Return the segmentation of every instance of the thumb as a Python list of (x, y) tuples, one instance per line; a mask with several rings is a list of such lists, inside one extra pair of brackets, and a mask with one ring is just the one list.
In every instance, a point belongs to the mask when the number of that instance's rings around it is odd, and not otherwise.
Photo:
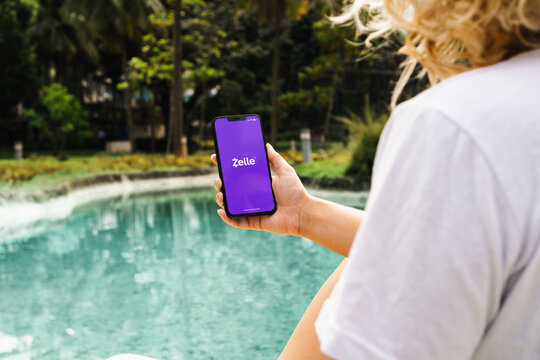
[(290, 166), (280, 154), (268, 143), (266, 144), (269, 161), (272, 167), (278, 175), (289, 169)]

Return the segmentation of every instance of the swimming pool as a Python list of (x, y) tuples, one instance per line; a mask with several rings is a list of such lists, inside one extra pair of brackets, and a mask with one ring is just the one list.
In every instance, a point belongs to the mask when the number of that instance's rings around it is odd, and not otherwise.
[(20, 355), (24, 359), (102, 359), (115, 354), (129, 352), (164, 359), (273, 359), (277, 357), (314, 294), (340, 261), (341, 257), (305, 239), (231, 228), (217, 217), (213, 191), (184, 192), (140, 196), (130, 199), (113, 199), (79, 207), (68, 218), (39, 225), (39, 229), (23, 237), (0, 243), (0, 359), (10, 359)]

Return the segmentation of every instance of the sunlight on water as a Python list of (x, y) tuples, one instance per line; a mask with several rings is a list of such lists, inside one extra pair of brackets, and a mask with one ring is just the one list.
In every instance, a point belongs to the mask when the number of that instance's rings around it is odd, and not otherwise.
[(236, 229), (226, 226), (217, 216), (213, 192), (203, 191), (110, 200), (78, 208), (68, 218), (43, 225), (26, 237), (0, 244), (0, 359), (102, 359), (115, 354), (129, 352), (164, 359), (265, 359), (276, 358), (316, 291), (340, 261), (340, 257), (305, 239)]

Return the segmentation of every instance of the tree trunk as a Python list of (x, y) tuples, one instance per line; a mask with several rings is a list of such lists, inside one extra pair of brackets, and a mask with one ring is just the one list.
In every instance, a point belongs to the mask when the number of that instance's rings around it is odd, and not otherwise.
[(184, 154), (181, 144), (181, 139), (183, 136), (183, 102), (182, 79), (182, 45), (181, 22), (181, 14), (182, 0), (174, 0), (174, 21), (173, 32), (174, 54), (173, 89), (173, 93), (171, 105), (172, 111), (172, 117), (171, 121), (172, 129), (172, 137), (173, 153), (179, 157), (184, 157), (188, 154)]
[[(280, 44), (281, 30), (281, 18), (276, 10), (274, 21), (274, 25), (273, 44), (274, 46), (273, 53), (272, 86), (272, 94), (271, 101), (272, 105), (271, 126), (271, 141), (274, 146), (277, 146), (278, 116), (279, 77)], [(279, 6), (275, 6), (276, 9)]]
[[(156, 121), (155, 104), (154, 98), (150, 93), (150, 100), (151, 108), (150, 112), (151, 140), (151, 152), (154, 153), (156, 152)], [(144, 93), (146, 93), (146, 91), (143, 86), (143, 99), (144, 97)]]
[(66, 159), (65, 152), (66, 139), (66, 135), (65, 133), (60, 131), (61, 130), (56, 130), (52, 132), (53, 154), (58, 160), (62, 161)]
[(151, 119), (151, 153), (155, 153), (156, 151), (156, 143), (155, 124), (155, 118), (152, 114)]
[(164, 150), (166, 154), (170, 154), (169, 141), (170, 137), (169, 134), (170, 120), (169, 122), (170, 116), (170, 88), (168, 87), (168, 91), (164, 91), (164, 90), (161, 86), (157, 89), (155, 89), (156, 93), (156, 99), (160, 99), (157, 103), (160, 108), (160, 117), (157, 119), (161, 119), (163, 121), (164, 129), (164, 133), (166, 138), (165, 141), (165, 146)]
[(135, 144), (134, 128), (133, 115), (131, 103), (132, 97), (132, 90), (131, 85), (128, 78), (127, 50), (127, 44), (124, 45), (122, 52), (122, 70), (125, 77), (128, 85), (124, 92), (124, 104), (126, 117), (128, 136), (129, 141), (131, 145), (131, 151), (134, 152), (136, 151)]
[(205, 123), (207, 99), (207, 81), (203, 79), (202, 90), (202, 95), (200, 107), (200, 112), (199, 133), (199, 139), (201, 142), (201, 146), (202, 148), (202, 143), (205, 138)]
[(67, 134), (63, 132), (60, 135), (60, 142), (59, 147), (58, 158), (60, 161), (64, 161), (68, 158), (67, 157), (65, 154), (65, 150), (67, 138)]
[(338, 79), (339, 79), (337, 67), (336, 67), (334, 71), (332, 79), (331, 92), (324, 123), (324, 136), (325, 142), (328, 138), (329, 128), (333, 110), (334, 106), (334, 100)]
[(166, 154), (170, 154), (172, 150), (172, 141), (173, 135), (175, 130), (173, 129), (175, 128), (173, 118), (174, 109), (173, 92), (172, 90), (173, 86), (173, 82), (171, 79), (171, 84), (170, 89), (168, 94), (169, 102), (168, 126), (167, 139)]

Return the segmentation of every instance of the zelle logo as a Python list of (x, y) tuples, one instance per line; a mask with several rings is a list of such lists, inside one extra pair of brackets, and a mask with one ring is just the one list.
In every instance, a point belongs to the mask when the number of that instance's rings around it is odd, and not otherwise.
[(239, 166), (241, 167), (244, 166), (251, 166), (255, 165), (255, 159), (246, 157), (245, 157), (241, 159), (234, 158), (232, 159), (233, 163), (233, 167), (235, 167), (235, 168)]

